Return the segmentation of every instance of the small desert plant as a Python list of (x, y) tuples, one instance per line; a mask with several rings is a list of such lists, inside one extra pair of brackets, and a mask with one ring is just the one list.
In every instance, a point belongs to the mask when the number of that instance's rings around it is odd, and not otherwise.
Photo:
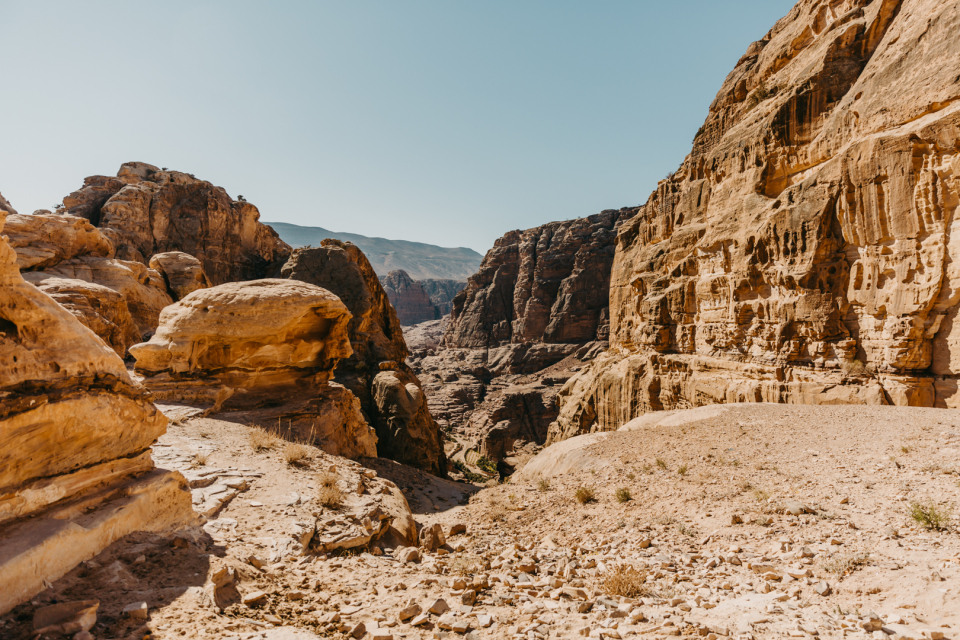
[(905, 445), (901, 445), (900, 448), (901, 453), (905, 454), (909, 454), (911, 452), (911, 448), (909, 446)]
[(199, 466), (203, 466), (207, 464), (209, 460), (209, 454), (206, 452), (199, 452), (194, 455), (193, 460), (194, 464)]
[(760, 489), (756, 489), (753, 493), (754, 499), (758, 502), (767, 502), (770, 498), (770, 494), (765, 490)]
[(288, 443), (284, 446), (283, 453), (284, 457), (287, 463), (296, 466), (308, 466), (313, 454), (311, 447), (302, 443)]
[(649, 475), (653, 473), (653, 469), (652, 468), (648, 463), (644, 463), (641, 467), (640, 471), (644, 474)]
[(342, 503), (343, 496), (338, 484), (339, 476), (333, 471), (328, 470), (322, 473), (318, 477), (318, 481), (319, 485), (317, 493), (318, 502), (323, 506), (334, 509), (338, 508)]
[(690, 537), (696, 537), (698, 534), (698, 530), (692, 525), (688, 525), (684, 523), (679, 523), (677, 526), (677, 531), (682, 535)]
[(468, 482), (483, 483), (487, 481), (487, 478), (470, 470), (462, 460), (453, 460), (454, 467), (461, 473), (462, 473)]
[(253, 425), (250, 430), (249, 435), (249, 441), (254, 451), (259, 451), (276, 448), (280, 442), (280, 438), (274, 434), (257, 425)]
[(550, 483), (548, 479), (542, 478), (538, 481), (538, 491), (543, 492), (549, 491), (550, 487)]
[(484, 566), (483, 557), (473, 554), (463, 553), (454, 558), (451, 568), (451, 572), (457, 575), (463, 576), (475, 574), (483, 570)]
[(618, 564), (607, 570), (600, 581), (600, 590), (610, 596), (620, 596), (630, 598), (636, 598), (650, 596), (651, 592), (646, 585), (647, 572), (632, 565)]
[(824, 570), (842, 577), (849, 575), (869, 563), (870, 557), (870, 553), (862, 553), (854, 555), (845, 555), (833, 558), (822, 565)]
[(850, 361), (846, 361), (841, 364), (841, 369), (845, 375), (855, 377), (868, 375), (869, 371), (864, 363), (858, 359), (855, 359)]
[(939, 531), (947, 529), (950, 518), (952, 514), (952, 510), (948, 508), (940, 508), (930, 500), (926, 505), (916, 501), (910, 502), (910, 514), (911, 518), (927, 530), (934, 530)]
[(667, 463), (662, 459), (658, 457), (655, 461), (656, 462), (656, 466), (662, 470), (667, 470)]
[(616, 498), (619, 503), (624, 503), (630, 501), (632, 497), (628, 488), (623, 487), (616, 490), (615, 495)]
[(679, 467), (677, 471), (680, 476), (686, 476), (689, 470), (688, 464), (684, 464)]
[(582, 505), (595, 501), (595, 494), (593, 488), (582, 486), (575, 491), (575, 499)]
[(632, 480), (636, 479), (635, 478), (635, 474), (631, 472), (626, 474), (627, 479)]

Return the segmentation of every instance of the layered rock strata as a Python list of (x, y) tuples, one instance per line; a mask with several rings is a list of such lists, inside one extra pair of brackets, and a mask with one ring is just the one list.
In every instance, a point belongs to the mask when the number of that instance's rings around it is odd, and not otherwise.
[[(145, 389), (131, 379), (117, 354), (64, 308), (21, 278), (13, 249), (0, 237), (0, 473), (0, 585), (0, 611), (7, 610), (43, 589), (45, 581), (53, 581), (130, 531), (171, 529), (195, 521), (183, 478), (178, 474), (154, 469), (149, 447), (166, 428), (166, 420), (150, 401)], [(0, 231), (7, 214), (0, 212)]]
[(380, 280), (401, 325), (408, 326), (435, 319), (435, 310), (429, 296), (419, 282), (415, 281), (404, 270), (395, 270), (384, 276), (380, 276)]
[(960, 6), (945, 0), (848, 0), (828, 3), (802, 0), (762, 39), (752, 44), (722, 86), (686, 160), (619, 231), (610, 294), (612, 349), (563, 388), (561, 415), (550, 433), (553, 441), (591, 430), (612, 430), (642, 412), (727, 402), (866, 403), (951, 407), (960, 405), (957, 392), (960, 283), (956, 212), (960, 196), (960, 51), (955, 34), (960, 27)]
[(341, 300), (328, 291), (306, 283), (272, 279), (225, 284), (193, 292), (162, 311), (159, 328), (150, 341), (130, 347), (139, 374), (145, 375), (145, 382), (157, 398), (164, 401), (212, 407), (223, 411), (273, 409), (262, 415), (279, 422), (281, 433), (293, 440), (307, 440), (334, 455), (348, 457), (377, 456), (376, 436), (361, 416), (359, 400), (342, 386), (331, 382), (338, 362), (352, 355), (348, 332), (351, 315)]
[(352, 315), (348, 325), (349, 340), (354, 352), (338, 364), (335, 379), (353, 392), (360, 400), (364, 413), (377, 431), (380, 455), (435, 473), (445, 473), (445, 460), (441, 437), (418, 379), (405, 362), (408, 353), (398, 318), (374, 270), (362, 252), (352, 243), (325, 239), (320, 247), (295, 250), (281, 272), (284, 278), (310, 283), (328, 290), (339, 296)]
[(453, 298), (467, 286), (465, 281), (433, 279), (415, 281), (404, 270), (397, 270), (379, 278), (397, 314), (400, 323), (405, 327), (443, 318), (451, 312), (453, 304)]
[(233, 200), (224, 189), (186, 173), (165, 170), (142, 162), (133, 162), (122, 165), (116, 177), (94, 176), (85, 179), (84, 186), (63, 199), (64, 213), (84, 218), (100, 229), (116, 248), (116, 257), (145, 264), (155, 254), (171, 251), (185, 252), (197, 258), (212, 284), (255, 279), (271, 275), (288, 257), (290, 249), (271, 228), (259, 222), (259, 209), (242, 199)]
[(513, 231), (499, 239), (485, 257), (478, 274), (471, 277), (465, 289), (456, 295), (441, 348), (417, 351), (410, 360), (427, 388), (431, 410), (444, 427), (464, 435), (470, 445), (495, 462), (509, 456), (516, 443), (545, 443), (548, 424), (557, 416), (556, 389), (605, 345), (608, 333), (607, 294), (617, 226), (635, 214), (636, 209), (610, 210), (582, 219), (552, 223), (524, 231)]

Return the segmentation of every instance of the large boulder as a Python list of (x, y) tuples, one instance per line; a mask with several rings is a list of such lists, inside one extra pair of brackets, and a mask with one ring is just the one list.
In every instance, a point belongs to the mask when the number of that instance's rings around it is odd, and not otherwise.
[(86, 179), (82, 188), (63, 199), (64, 213), (89, 219), (115, 245), (118, 258), (146, 264), (152, 255), (173, 251), (185, 252), (197, 258), (212, 284), (261, 278), (272, 274), (288, 257), (290, 249), (271, 228), (259, 222), (259, 212), (255, 206), (241, 199), (233, 200), (224, 189), (186, 173), (163, 170), (145, 163), (133, 162), (122, 165), (116, 177), (94, 176)]
[(353, 316), (349, 323), (349, 335), (354, 354), (341, 362), (336, 370), (336, 379), (359, 397), (365, 414), (376, 429), (379, 440), (378, 448), (381, 455), (436, 473), (444, 473), (445, 459), (439, 430), (431, 415), (419, 381), (404, 361), (408, 353), (399, 321), (375, 272), (363, 253), (352, 243), (325, 239), (320, 247), (295, 250), (281, 272), (283, 277), (310, 283), (327, 289), (339, 296)]
[(279, 408), (285, 433), (296, 439), (310, 439), (330, 453), (352, 457), (377, 455), (376, 437), (361, 415), (359, 401), (342, 386), (331, 383), (337, 363), (352, 354), (348, 331), (351, 314), (338, 297), (324, 289), (302, 282), (272, 279), (225, 284), (193, 292), (161, 313), (159, 329), (149, 341), (129, 348), (138, 372), (145, 376), (145, 383), (159, 399), (194, 404), (208, 404), (227, 411)]
[(641, 413), (716, 403), (743, 402), (814, 403), (885, 403), (921, 406), (959, 407), (960, 279), (956, 211), (960, 198), (960, 85), (959, 4), (949, 0), (852, 0), (830, 3), (801, 0), (764, 38), (750, 45), (724, 82), (681, 167), (665, 179), (619, 232), (610, 288), (611, 350), (566, 385), (551, 441), (594, 430), (612, 430)]
[[(166, 427), (166, 420), (149, 399), (146, 390), (131, 379), (118, 355), (69, 311), (20, 277), (14, 250), (0, 237), (0, 399), (0, 544), (0, 614), (42, 590), (45, 582), (54, 580), (130, 531), (166, 529), (193, 522), (191, 499), (181, 475), (154, 470), (149, 448)], [(7, 214), (0, 212), (0, 231)]]
[(86, 219), (69, 215), (60, 215), (38, 212), (32, 215), (8, 215), (5, 227), (11, 245), (17, 254), (17, 265), (21, 271), (42, 269), (54, 266), (62, 261), (85, 255), (105, 257), (114, 257), (115, 250), (111, 241)]
[(150, 258), (149, 267), (157, 271), (163, 278), (169, 291), (175, 300), (179, 300), (196, 290), (209, 287), (211, 284), (204, 271), (201, 263), (197, 258), (181, 251), (172, 251), (156, 254)]

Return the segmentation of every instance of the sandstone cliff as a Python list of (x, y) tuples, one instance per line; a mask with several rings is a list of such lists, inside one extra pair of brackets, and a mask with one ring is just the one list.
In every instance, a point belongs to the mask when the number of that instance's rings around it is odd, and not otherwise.
[(467, 286), (466, 280), (439, 279), (425, 279), (418, 281), (421, 286), (427, 294), (435, 309), (435, 314), (434, 319), (439, 319), (451, 313), (455, 296)]
[(436, 473), (445, 474), (445, 457), (439, 429), (431, 414), (419, 380), (405, 363), (408, 352), (397, 316), (374, 270), (362, 252), (352, 243), (325, 239), (320, 247), (295, 250), (281, 272), (284, 278), (298, 280), (322, 287), (338, 295), (352, 315), (348, 331), (353, 354), (339, 363), (335, 379), (359, 397), (364, 412), (376, 430), (380, 455)]
[(63, 199), (64, 213), (88, 219), (115, 245), (117, 258), (146, 264), (153, 254), (171, 251), (181, 251), (198, 258), (211, 284), (256, 279), (271, 275), (288, 257), (290, 249), (271, 228), (259, 222), (259, 212), (255, 206), (243, 200), (234, 200), (221, 188), (182, 172), (163, 170), (143, 162), (133, 162), (122, 165), (116, 177), (94, 176), (84, 179), (84, 186)]
[(401, 325), (408, 326), (436, 319), (436, 312), (429, 296), (420, 283), (413, 280), (404, 270), (395, 270), (379, 278)]
[(470, 278), (465, 289), (456, 294), (441, 348), (418, 351), (410, 360), (427, 388), (432, 413), (446, 428), (464, 436), (466, 444), (495, 461), (508, 457), (511, 451), (527, 443), (544, 444), (548, 425), (557, 417), (557, 383), (562, 384), (603, 346), (608, 334), (607, 294), (617, 226), (637, 211), (633, 209), (610, 210), (582, 219), (552, 223), (524, 231), (513, 231), (500, 238), (486, 255), (478, 273)]
[[(44, 581), (52, 581), (131, 531), (167, 529), (194, 521), (190, 498), (181, 475), (153, 469), (149, 446), (165, 431), (166, 419), (152, 404), (145, 389), (130, 378), (120, 357), (63, 307), (20, 277), (14, 250), (0, 237), (0, 473), (0, 585), (0, 611), (4, 611), (44, 589)], [(7, 215), (0, 211), (0, 231)]]
[(610, 291), (611, 349), (563, 388), (562, 413), (550, 432), (552, 441), (587, 431), (614, 429), (642, 412), (726, 402), (867, 403), (952, 407), (960, 405), (957, 392), (960, 284), (957, 208), (960, 147), (960, 5), (949, 0), (802, 0), (760, 41), (753, 43), (726, 79), (693, 143), (693, 150), (675, 174), (664, 181), (619, 233)]

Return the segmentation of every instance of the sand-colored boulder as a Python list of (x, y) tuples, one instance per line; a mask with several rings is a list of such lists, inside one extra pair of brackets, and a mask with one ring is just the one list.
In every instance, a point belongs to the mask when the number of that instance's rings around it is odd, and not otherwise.
[(129, 348), (136, 361), (136, 371), (146, 376), (145, 383), (157, 398), (233, 411), (275, 410), (268, 416), (262, 413), (260, 421), (275, 420), (282, 415), (283, 434), (296, 440), (310, 440), (329, 453), (347, 457), (376, 456), (376, 436), (363, 417), (358, 399), (343, 387), (331, 382), (338, 362), (352, 354), (347, 328), (352, 315), (338, 297), (323, 288), (296, 281), (269, 279), (225, 284), (195, 291), (162, 311), (159, 328), (150, 341)]
[(77, 319), (111, 346), (122, 358), (129, 347), (140, 342), (142, 338), (138, 327), (130, 313), (123, 295), (109, 287), (80, 280), (65, 278), (39, 271), (23, 272), (24, 279), (48, 295), (74, 315)]
[(60, 262), (56, 266), (43, 270), (46, 274), (70, 279), (79, 280), (103, 286), (121, 294), (137, 327), (140, 336), (145, 339), (155, 331), (159, 323), (161, 310), (173, 303), (162, 276), (156, 271), (139, 262), (90, 256), (83, 256)]
[(567, 384), (552, 440), (592, 430), (608, 430), (643, 412), (725, 402), (837, 403), (842, 402), (954, 406), (953, 382), (960, 373), (960, 323), (954, 323), (960, 297), (955, 213), (960, 199), (960, 75), (960, 47), (954, 33), (960, 26), (960, 6), (947, 0), (851, 0), (830, 3), (802, 0), (759, 41), (752, 44), (726, 79), (694, 141), (692, 152), (619, 231), (610, 287), (610, 352)]
[(37, 212), (32, 215), (8, 215), (4, 230), (9, 243), (17, 253), (17, 265), (21, 271), (44, 269), (75, 257), (88, 255), (106, 257), (113, 257), (115, 251), (112, 242), (87, 220), (76, 216)]
[(203, 269), (202, 263), (194, 257), (181, 251), (173, 251), (154, 255), (150, 258), (149, 267), (161, 274), (172, 297), (177, 301), (196, 290), (212, 286)]
[[(16, 264), (16, 252), (0, 238), (0, 398), (0, 550), (0, 613), (43, 589), (43, 582), (55, 579), (128, 532), (182, 524), (194, 520), (182, 476), (159, 472), (135, 481), (131, 475), (150, 471), (149, 446), (165, 431), (166, 419), (151, 403), (144, 388), (132, 381), (117, 353), (61, 305), (22, 279)], [(70, 543), (71, 538), (82, 539), (76, 546), (58, 549), (58, 543)], [(0, 212), (0, 231), (6, 215)]]

